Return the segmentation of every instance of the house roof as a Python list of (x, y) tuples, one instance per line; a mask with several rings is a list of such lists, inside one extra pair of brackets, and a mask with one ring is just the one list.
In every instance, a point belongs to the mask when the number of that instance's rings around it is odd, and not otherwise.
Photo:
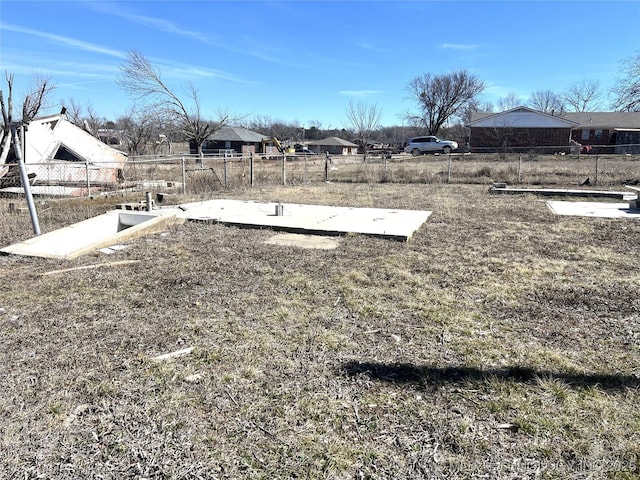
[(36, 163), (55, 158), (61, 149), (71, 151), (78, 160), (85, 160), (93, 162), (113, 162), (120, 163), (126, 159), (126, 154), (106, 144), (66, 119), (65, 114), (58, 114), (34, 119), (28, 124), (28, 131), (25, 136), (26, 142), (24, 156), (26, 163)]
[(53, 114), (42, 116), (37, 117), (32, 119), (29, 123), (30, 124), (39, 123), (43, 123), (48, 122), (57, 121), (61, 119), (66, 119), (66, 115), (61, 113), (55, 113), (57, 114)]
[(259, 143), (268, 138), (264, 135), (241, 127), (236, 127), (226, 126), (215, 132), (210, 138), (211, 140), (220, 141), (245, 142), (246, 143)]
[(483, 114), (477, 111), (472, 117), (472, 120), (465, 126), (472, 127), (509, 128), (576, 128), (579, 123), (569, 119), (538, 111), (527, 107), (521, 106), (504, 112)]
[(632, 129), (636, 129), (640, 128), (640, 112), (565, 112), (564, 117), (580, 124), (581, 127), (588, 127), (593, 129), (598, 128), (605, 128), (609, 129), (613, 128)]
[(357, 145), (353, 143), (338, 137), (328, 137), (328, 138), (321, 140), (312, 141), (308, 142), (308, 145), (319, 146), (336, 146), (353, 147), (357, 147)]
[[(640, 128), (640, 112), (563, 112), (562, 114), (552, 115), (551, 116), (567, 120), (576, 124), (573, 128), (588, 127), (594, 129), (611, 129), (615, 128), (622, 129), (636, 129)], [(519, 107), (516, 109), (499, 113), (498, 114), (485, 112), (473, 112), (471, 120), (466, 126), (486, 126), (480, 124), (482, 119), (487, 119), (520, 109), (524, 109), (544, 115), (551, 115), (524, 107)]]

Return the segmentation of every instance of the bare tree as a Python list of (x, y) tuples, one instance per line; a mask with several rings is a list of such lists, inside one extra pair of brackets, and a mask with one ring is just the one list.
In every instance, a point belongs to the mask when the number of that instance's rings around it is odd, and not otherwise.
[(10, 126), (12, 121), (13, 99), (13, 85), (14, 77), (6, 72), (5, 71), (5, 76), (8, 88), (8, 93), (6, 103), (2, 90), (0, 90), (0, 107), (3, 123), (3, 127), (1, 131), (0, 146), (0, 176), (3, 176), (7, 171), (1, 167), (5, 163), (9, 153), (11, 139)]
[(99, 138), (100, 131), (108, 121), (104, 118), (99, 116), (91, 105), (87, 105), (86, 109), (81, 105), (76, 103), (72, 98), (69, 101), (65, 102), (66, 116), (70, 122), (86, 131), (95, 137)]
[(362, 145), (364, 154), (363, 161), (366, 161), (367, 155), (367, 146), (371, 138), (373, 133), (379, 129), (382, 111), (377, 104), (368, 104), (364, 102), (354, 103), (350, 101), (346, 112), (347, 120), (354, 133)]
[(24, 96), (21, 107), (21, 118), (17, 120), (13, 118), (14, 92), (14, 75), (5, 71), (5, 78), (7, 85), (7, 94), (5, 99), (4, 92), (0, 89), (0, 109), (2, 116), (3, 125), (2, 132), (0, 136), (0, 165), (5, 164), (9, 151), (9, 146), (11, 135), (9, 134), (10, 124), (16, 121), (23, 123), (28, 123), (40, 113), (42, 109), (46, 108), (51, 92), (54, 90), (55, 86), (49, 78), (42, 76), (36, 76)]
[[(282, 120), (276, 120), (264, 115), (258, 115), (250, 119), (245, 120), (242, 124), (247, 128), (255, 131), (267, 136), (274, 137), (280, 140), (282, 145), (301, 141), (302, 131), (299, 120), (294, 120), (290, 122), (286, 122)], [(320, 123), (316, 121), (311, 121), (311, 129), (315, 128), (319, 129)], [(305, 138), (309, 139), (309, 129), (305, 128)], [(326, 130), (318, 130), (326, 136)]]
[(629, 57), (623, 60), (619, 75), (614, 86), (611, 91), (615, 98), (613, 104), (613, 108), (620, 111), (624, 111), (635, 112), (640, 111), (640, 54), (633, 57)]
[(83, 124), (83, 117), (84, 115), (83, 108), (80, 104), (76, 103), (74, 99), (69, 100), (64, 102), (64, 107), (66, 111), (66, 117), (69, 122), (81, 128), (82, 128)]
[(417, 103), (420, 110), (419, 115), (408, 115), (407, 119), (410, 124), (423, 124), (427, 129), (429, 134), (435, 135), (442, 126), (452, 117), (459, 114), (465, 104), (475, 99), (485, 88), (485, 83), (465, 70), (461, 70), (447, 74), (440, 75), (424, 74), (411, 80), (407, 87), (412, 97)]
[(596, 111), (601, 108), (600, 97), (601, 97), (600, 84), (598, 80), (589, 79), (585, 79), (571, 85), (564, 94), (563, 97), (564, 102), (571, 111), (579, 112), (592, 111)]
[(398, 148), (403, 145), (407, 137), (406, 135), (405, 126), (389, 126), (387, 127), (382, 127), (379, 132), (380, 138), (385, 143), (391, 144), (393, 147)]
[[(23, 123), (27, 123), (37, 116), (47, 105), (51, 92), (55, 89), (55, 86), (49, 78), (42, 76), (36, 76), (24, 96), (21, 107), (21, 117), (18, 121)], [(6, 127), (15, 120), (13, 117), (14, 76), (5, 71), (5, 77), (7, 85), (7, 92), (6, 103), (2, 90), (0, 90), (0, 106), (2, 113), (3, 124)]]
[(37, 76), (29, 89), (25, 95), (22, 107), (22, 122), (27, 123), (37, 116), (40, 111), (47, 106), (48, 97), (55, 87), (49, 78), (42, 76)]
[(462, 108), (459, 115), (462, 122), (464, 124), (471, 122), (473, 115), (477, 112), (490, 112), (494, 109), (492, 105), (481, 105), (477, 99), (473, 99), (465, 104)]
[(118, 82), (123, 89), (137, 99), (143, 101), (149, 110), (174, 119), (181, 135), (186, 140), (195, 143), (198, 155), (203, 156), (202, 145), (210, 136), (229, 122), (229, 116), (221, 113), (217, 121), (208, 120), (203, 117), (198, 92), (192, 84), (188, 84), (188, 93), (185, 100), (181, 99), (163, 80), (159, 71), (140, 52), (130, 51), (127, 62), (121, 66), (121, 73)]
[(549, 90), (540, 90), (532, 93), (529, 98), (528, 102), (529, 106), (539, 111), (547, 113), (560, 113), (564, 111), (563, 101), (561, 96)]
[(269, 116), (260, 114), (255, 116), (250, 120), (247, 119), (244, 123), (245, 128), (267, 135), (272, 136), (271, 131), (275, 122)]
[(152, 136), (157, 137), (156, 143), (154, 147), (155, 154), (162, 152), (172, 154), (173, 142), (180, 137), (179, 128), (176, 124), (173, 118), (166, 116), (154, 116), (152, 124)]
[(513, 109), (522, 106), (523, 102), (519, 95), (514, 92), (510, 92), (504, 97), (500, 98), (497, 102), (497, 106), (500, 111), (505, 111)]
[(128, 152), (133, 155), (140, 155), (146, 153), (146, 146), (151, 137), (153, 126), (153, 122), (150, 115), (138, 112), (132, 109), (124, 116), (119, 118), (116, 123), (117, 127), (125, 142)]

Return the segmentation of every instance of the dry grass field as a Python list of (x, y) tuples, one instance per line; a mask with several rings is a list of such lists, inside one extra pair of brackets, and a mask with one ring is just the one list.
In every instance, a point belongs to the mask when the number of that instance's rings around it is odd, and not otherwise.
[[(582, 155), (492, 154), (465, 154), (412, 156), (408, 154), (393, 155), (388, 161), (380, 156), (369, 156), (365, 163), (360, 156), (332, 156), (326, 179), (336, 183), (476, 184), (489, 185), (493, 182), (506, 182), (512, 185), (518, 184), (569, 187), (588, 183), (591, 188), (619, 187), (640, 182), (640, 155)], [(153, 159), (146, 157), (128, 163), (123, 176), (128, 181), (153, 180), (171, 180), (180, 185), (185, 184), (188, 193), (206, 194), (212, 190), (244, 188), (250, 186), (250, 162), (248, 157), (229, 159), (218, 157), (207, 157), (199, 164), (193, 156), (188, 158), (176, 156)], [(325, 181), (325, 155), (315, 155), (307, 158), (290, 157), (283, 172), (282, 158), (262, 159), (256, 158), (254, 162), (254, 187), (263, 187), (271, 185), (301, 185)]]
[[(336, 249), (306, 249), (267, 243), (277, 232), (190, 223), (132, 241), (117, 254), (89, 256), (67, 261), (11, 256), (0, 256), (0, 478), (16, 479), (313, 479), (524, 478), (640, 479), (640, 223), (636, 221), (553, 216), (542, 199), (532, 196), (491, 196), (484, 183), (344, 183), (243, 188), (212, 192), (207, 198), (239, 198), (266, 201), (432, 210), (433, 214), (408, 244), (352, 234), (338, 239)], [(122, 199), (77, 199), (38, 202), (43, 232), (103, 212)], [(31, 236), (27, 213), (7, 213), (7, 199), (0, 199), (0, 245)], [(640, 179), (635, 163), (608, 172), (616, 185)], [(557, 168), (539, 172), (537, 184), (562, 185)], [(162, 361), (153, 357), (186, 349), (188, 353)], [(574, 173), (565, 186), (572, 188), (584, 173)], [(96, 264), (113, 264), (94, 269), (60, 270)]]

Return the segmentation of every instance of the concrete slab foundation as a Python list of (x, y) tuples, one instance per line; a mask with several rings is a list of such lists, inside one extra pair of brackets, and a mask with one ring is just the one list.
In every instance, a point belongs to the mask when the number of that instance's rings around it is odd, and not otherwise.
[(630, 200), (636, 196), (630, 192), (624, 192), (578, 189), (547, 189), (525, 188), (515, 188), (498, 186), (500, 187), (490, 187), (489, 192), (493, 194), (506, 194), (517, 195), (530, 194), (542, 196), (580, 197), (587, 198), (605, 198), (625, 200)]
[(169, 212), (125, 212), (113, 211), (84, 221), (0, 249), (1, 253), (51, 258), (70, 259), (95, 251), (100, 248), (123, 242), (144, 235), (166, 229), (167, 225), (177, 221), (175, 213)]
[(428, 211), (368, 208), (342, 207), (257, 202), (234, 200), (212, 200), (210, 201), (182, 205), (176, 216), (193, 221), (205, 221), (245, 227), (258, 228), (265, 227), (288, 232), (327, 235), (342, 235), (350, 233), (358, 233), (403, 241), (408, 241), (416, 230), (428, 219), (432, 212)]
[(623, 218), (640, 219), (640, 210), (629, 209), (629, 203), (584, 202), (556, 201), (547, 201), (546, 203), (553, 212), (558, 215), (609, 218)]
[[(187, 221), (200, 221), (252, 228), (266, 228), (293, 233), (301, 233), (317, 235), (338, 235), (357, 233), (404, 241), (409, 240), (413, 234), (430, 217), (430, 211), (300, 205), (276, 203), (262, 203), (232, 200), (213, 200), (157, 209), (147, 212), (127, 210), (116, 210), (22, 242), (0, 249), (0, 253), (67, 259), (73, 258), (144, 235), (166, 229), (169, 224)], [(325, 244), (321, 247), (306, 239), (289, 239), (290, 244), (312, 248), (336, 248)]]

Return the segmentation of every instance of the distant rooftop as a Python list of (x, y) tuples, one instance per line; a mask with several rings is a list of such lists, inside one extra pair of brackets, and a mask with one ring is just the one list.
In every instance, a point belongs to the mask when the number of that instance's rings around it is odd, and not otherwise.
[(218, 141), (247, 142), (245, 143), (258, 143), (267, 138), (265, 135), (240, 127), (236, 127), (226, 126), (215, 132), (210, 138), (211, 140)]
[(323, 145), (327, 146), (328, 145), (335, 146), (356, 147), (357, 145), (353, 143), (338, 137), (329, 137), (325, 139), (312, 141), (308, 142), (308, 145)]
[[(550, 115), (577, 123), (581, 126), (593, 128), (611, 128), (634, 129), (640, 128), (640, 112), (558, 112)], [(472, 113), (471, 123), (489, 116), (498, 115), (509, 112), (476, 112)], [(527, 109), (536, 113), (536, 110), (527, 108)], [(548, 113), (540, 112), (540, 114), (549, 115)]]

